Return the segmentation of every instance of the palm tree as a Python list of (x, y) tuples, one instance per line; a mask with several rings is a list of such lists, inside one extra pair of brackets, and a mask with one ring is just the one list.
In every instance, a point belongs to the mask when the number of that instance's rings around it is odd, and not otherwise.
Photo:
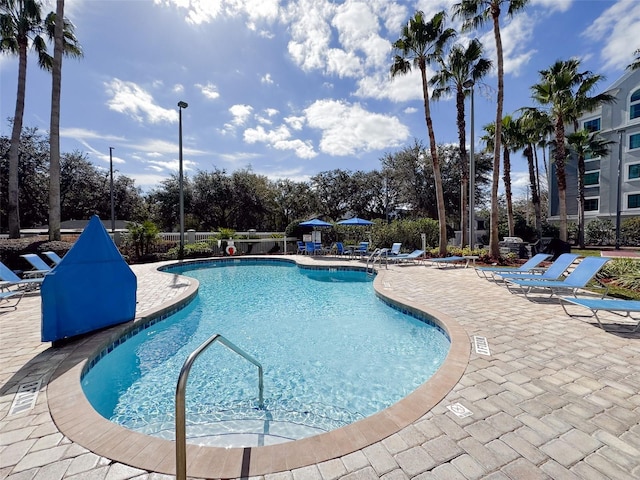
[(501, 125), (503, 114), (504, 88), (504, 71), (503, 52), (499, 20), (502, 6), (508, 2), (507, 15), (512, 16), (518, 11), (524, 8), (529, 0), (461, 0), (461, 2), (454, 5), (454, 17), (460, 16), (464, 19), (463, 30), (474, 29), (482, 26), (491, 19), (496, 47), (498, 74), (498, 85), (496, 115), (495, 119), (496, 129), (496, 138), (494, 147), (492, 191), (491, 197), (490, 234), (489, 254), (497, 258), (500, 254), (499, 247), (498, 228), (499, 216), (498, 193), (499, 173), (501, 142)]
[(592, 109), (601, 102), (612, 101), (612, 96), (606, 93), (592, 97), (588, 94), (603, 77), (589, 71), (579, 72), (580, 60), (576, 59), (564, 60), (557, 61), (548, 69), (539, 72), (541, 78), (541, 82), (532, 86), (533, 97), (540, 105), (549, 105), (549, 113), (554, 123), (554, 156), (558, 189), (560, 228), (560, 240), (567, 241), (566, 175), (565, 170), (566, 153), (565, 142), (565, 122), (572, 122), (577, 132), (577, 120), (581, 114)]
[[(542, 234), (542, 217), (540, 191), (540, 182), (539, 167), (537, 153), (537, 147), (539, 143), (544, 142), (547, 137), (554, 131), (550, 120), (546, 112), (533, 108), (523, 108), (522, 115), (517, 121), (522, 144), (524, 148), (523, 154), (527, 160), (532, 203), (534, 208), (535, 222), (535, 227), (538, 237), (541, 238)], [(543, 144), (543, 154), (545, 147)]]
[(430, 110), (427, 73), (426, 66), (440, 57), (448, 41), (455, 36), (455, 31), (450, 28), (444, 28), (445, 14), (444, 10), (436, 14), (433, 18), (425, 23), (423, 11), (417, 11), (403, 28), (401, 37), (393, 43), (395, 55), (390, 71), (392, 77), (401, 74), (408, 74), (413, 67), (419, 69), (421, 73), (425, 118), (429, 137), (430, 149), (436, 192), (436, 201), (438, 210), (439, 232), (439, 253), (445, 256), (447, 244), (446, 217), (443, 188), (435, 137)]
[(61, 82), (62, 59), (63, 45), (63, 22), (57, 21), (64, 18), (64, 0), (57, 0), (56, 9), (56, 20), (54, 28), (54, 55), (52, 69), (52, 94), (50, 120), (50, 148), (49, 203), (49, 241), (60, 240), (60, 223), (61, 219), (60, 210), (60, 149), (59, 134), (60, 112)]
[(637, 49), (634, 53), (635, 59), (627, 68), (627, 69), (632, 70), (640, 69), (640, 49)]
[(585, 247), (584, 229), (585, 225), (584, 220), (584, 196), (585, 160), (588, 154), (590, 158), (605, 156), (608, 152), (608, 145), (615, 142), (605, 140), (599, 136), (597, 132), (590, 132), (584, 129), (582, 129), (570, 134), (566, 137), (568, 148), (577, 155), (578, 165), (578, 243), (581, 249)]
[[(482, 43), (477, 39), (473, 39), (465, 49), (461, 44), (454, 45), (447, 56), (438, 58), (440, 69), (430, 80), (429, 84), (434, 87), (432, 94), (432, 98), (435, 102), (444, 96), (455, 92), (461, 167), (461, 203), (462, 245), (466, 245), (468, 231), (466, 227), (468, 223), (466, 207), (468, 203), (467, 197), (469, 178), (469, 164), (467, 156), (466, 143), (465, 109), (464, 100), (468, 91), (463, 84), (470, 80), (475, 84), (486, 75), (492, 66), (492, 62), (482, 57)], [(474, 142), (475, 138), (469, 141)]]
[[(0, 0), (0, 29), (2, 36), (0, 47), (1, 52), (19, 56), (19, 60), (16, 105), (13, 121), (11, 141), (9, 151), (8, 206), (9, 238), (19, 238), (20, 234), (19, 209), (18, 200), (19, 196), (18, 175), (18, 153), (23, 121), (26, 84), (27, 56), (29, 45), (37, 53), (39, 66), (47, 71), (52, 68), (53, 59), (47, 52), (47, 39), (53, 39), (55, 25), (55, 14), (51, 13), (43, 21), (41, 8), (43, 4), (36, 0)], [(72, 29), (68, 29), (65, 22), (65, 53), (73, 54), (80, 51)]]

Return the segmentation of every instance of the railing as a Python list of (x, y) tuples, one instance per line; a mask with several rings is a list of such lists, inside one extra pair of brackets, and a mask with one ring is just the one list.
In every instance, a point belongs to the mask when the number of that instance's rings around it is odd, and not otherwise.
[(215, 342), (219, 342), (228, 348), (258, 367), (259, 379), (259, 408), (264, 408), (263, 389), (263, 369), (260, 363), (247, 353), (235, 345), (220, 334), (216, 334), (211, 337), (190, 354), (186, 360), (181, 370), (178, 380), (175, 397), (175, 431), (176, 453), (176, 480), (186, 480), (186, 416), (185, 407), (186, 387), (189, 373), (193, 364), (199, 355)]
[[(375, 273), (375, 267), (376, 263), (382, 266), (382, 261), (385, 260), (385, 267), (388, 268), (388, 249), (384, 248), (377, 248), (368, 258), (366, 264), (366, 272), (370, 274)], [(371, 267), (371, 270), (368, 269)]]

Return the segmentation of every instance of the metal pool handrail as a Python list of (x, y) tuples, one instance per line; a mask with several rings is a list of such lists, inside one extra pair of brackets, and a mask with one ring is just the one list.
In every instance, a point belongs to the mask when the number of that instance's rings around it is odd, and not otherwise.
[(185, 401), (187, 380), (192, 366), (198, 356), (212, 344), (217, 341), (258, 367), (259, 379), (259, 408), (264, 408), (263, 393), (263, 369), (261, 364), (250, 355), (219, 334), (215, 334), (206, 341), (190, 354), (183, 365), (178, 380), (175, 397), (175, 430), (176, 452), (176, 480), (186, 480), (186, 424)]

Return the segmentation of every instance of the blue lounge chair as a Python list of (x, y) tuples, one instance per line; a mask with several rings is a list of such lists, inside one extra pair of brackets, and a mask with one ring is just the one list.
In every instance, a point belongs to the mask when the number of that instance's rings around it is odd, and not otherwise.
[(45, 256), (52, 262), (54, 266), (58, 265), (62, 260), (62, 258), (56, 253), (52, 251), (46, 251), (42, 253)]
[(43, 281), (45, 277), (30, 278), (22, 279), (19, 277), (11, 270), (5, 265), (0, 261), (0, 281), (9, 282), (10, 286), (16, 286), (21, 289), (28, 290), (33, 290), (39, 288)]
[[(585, 287), (596, 275), (600, 270), (610, 259), (605, 257), (585, 257), (564, 280), (542, 280), (511, 278), (506, 278), (506, 285), (512, 291), (517, 288), (527, 296), (531, 290), (538, 289), (548, 290), (552, 297), (561, 291), (569, 291), (575, 296), (577, 290)], [(606, 289), (603, 297), (606, 295), (608, 288), (604, 285)]]
[(541, 263), (551, 257), (553, 255), (542, 253), (538, 253), (532, 257), (525, 263), (518, 267), (493, 266), (487, 267), (475, 267), (475, 270), (478, 276), (488, 279), (494, 279), (495, 274), (505, 273), (503, 274), (516, 273), (533, 273), (534, 269), (538, 269)]
[(417, 249), (412, 252), (407, 254), (398, 254), (392, 257), (390, 257), (393, 261), (398, 263), (403, 262), (409, 261), (413, 263), (417, 261), (421, 261), (424, 254), (424, 250)]
[(343, 243), (341, 242), (336, 242), (333, 249), (338, 256), (347, 255), (352, 255), (352, 250), (345, 247)]
[(462, 262), (468, 262), (463, 256), (450, 256), (448, 257), (441, 257), (429, 258), (428, 261), (435, 265), (439, 268), (444, 268), (450, 265), (455, 267)]
[(401, 247), (402, 243), (401, 242), (399, 243), (393, 243), (391, 249), (387, 250), (387, 255), (390, 257), (401, 254)]
[(39, 277), (43, 276), (51, 271), (51, 267), (44, 262), (38, 255), (34, 254), (24, 254), (20, 256), (25, 259), (32, 266), (31, 270), (23, 272), (24, 277)]
[[(631, 313), (640, 313), (640, 300), (625, 300), (606, 298), (581, 298), (561, 297), (561, 304), (566, 314), (573, 317), (582, 315), (572, 315), (566, 308), (565, 302), (581, 306), (590, 309), (599, 324), (600, 328), (604, 328), (598, 314), (598, 310), (607, 311), (630, 319), (638, 322), (633, 331), (638, 331), (640, 328), (640, 317), (636, 319), (631, 316)], [(616, 312), (623, 312), (627, 314), (623, 315)]]
[[(24, 291), (16, 291), (12, 291), (0, 292), (0, 308), (11, 308), (16, 309), (18, 304), (24, 295)], [(14, 303), (11, 303), (12, 299)], [(6, 302), (7, 304), (3, 303)]]
[(580, 255), (574, 254), (566, 253), (560, 255), (545, 271), (539, 274), (521, 272), (497, 273), (494, 275), (501, 280), (518, 279), (523, 280), (527, 279), (534, 280), (558, 280), (568, 268), (572, 265), (574, 261), (578, 259)]
[(353, 254), (361, 257), (367, 255), (369, 252), (369, 242), (360, 242), (359, 246), (353, 250)]
[[(306, 253), (306, 249), (305, 244), (303, 241), (297, 241), (297, 249), (296, 253), (299, 254), (304, 254)], [(46, 252), (45, 253), (46, 255)]]

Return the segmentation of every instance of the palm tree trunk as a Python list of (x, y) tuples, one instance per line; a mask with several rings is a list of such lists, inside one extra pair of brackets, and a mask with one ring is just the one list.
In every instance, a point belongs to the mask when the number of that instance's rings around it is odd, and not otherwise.
[(466, 131), (465, 118), (464, 101), (465, 97), (462, 85), (458, 85), (456, 96), (457, 118), (461, 168), (461, 224), (461, 241), (463, 247), (469, 243), (472, 250), (473, 246), (468, 240), (468, 228), (469, 218), (467, 209), (468, 203), (469, 167), (466, 146)]
[(514, 220), (513, 213), (512, 190), (510, 172), (510, 152), (508, 146), (503, 149), (503, 157), (504, 171), (503, 180), (505, 187), (505, 192), (507, 211), (507, 215), (509, 236), (514, 236)]
[(539, 239), (541, 236), (541, 205), (538, 187), (536, 162), (534, 159), (534, 150), (532, 144), (527, 144), (523, 152), (527, 160), (530, 186), (532, 194), (532, 198), (531, 200), (534, 208), (535, 220), (535, 229)]
[(499, 217), (498, 188), (500, 177), (501, 128), (504, 97), (504, 76), (503, 53), (499, 23), (499, 5), (494, 2), (491, 7), (492, 11), (493, 27), (496, 46), (498, 69), (498, 85), (495, 130), (492, 186), (491, 197), (490, 231), (489, 252), (492, 257), (497, 258), (500, 256), (499, 243), (499, 233), (498, 229)]
[(16, 105), (13, 123), (11, 140), (9, 152), (8, 193), (8, 220), (9, 238), (20, 238), (19, 197), (19, 150), (23, 120), (25, 97), (27, 62), (27, 49), (28, 43), (26, 38), (19, 40), (19, 64)]
[(555, 156), (556, 174), (558, 184), (559, 206), (559, 213), (560, 221), (559, 230), (560, 240), (566, 242), (568, 237), (567, 232), (567, 216), (566, 193), (566, 185), (565, 162), (566, 154), (564, 144), (565, 133), (564, 128), (564, 123), (562, 115), (558, 115), (555, 128), (555, 137), (556, 143), (555, 148), (556, 152)]
[(579, 155), (578, 158), (578, 240), (579, 248), (584, 249), (585, 245), (585, 229), (584, 216), (585, 195), (584, 188), (585, 164), (584, 155)]
[(57, 241), (61, 239), (60, 230), (61, 213), (60, 198), (60, 149), (59, 134), (60, 114), (61, 80), (63, 45), (64, 17), (64, 0), (57, 0), (56, 16), (54, 36), (54, 59), (52, 71), (52, 92), (50, 126), (50, 159), (49, 216), (49, 241)]
[(420, 66), (422, 80), (425, 116), (429, 138), (434, 179), (436, 191), (436, 199), (438, 215), (439, 229), (439, 254), (443, 256), (446, 255), (447, 247), (446, 213), (444, 203), (444, 197), (440, 166), (437, 151), (437, 149), (432, 119), (430, 113), (428, 86), (426, 72), (426, 64), (421, 61)]

